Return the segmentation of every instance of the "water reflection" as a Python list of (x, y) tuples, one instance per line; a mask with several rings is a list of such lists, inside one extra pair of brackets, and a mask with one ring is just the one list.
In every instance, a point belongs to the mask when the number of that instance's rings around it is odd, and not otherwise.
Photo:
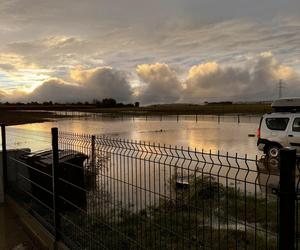
[[(210, 181), (224, 187), (233, 189), (246, 195), (267, 194), (277, 194), (279, 182), (279, 168), (277, 159), (260, 158), (259, 160), (234, 154), (223, 154), (191, 150), (182, 148), (140, 143), (105, 137), (97, 138), (96, 144), (92, 147), (92, 138), (88, 136), (80, 136), (68, 133), (59, 135), (59, 144), (61, 149), (71, 149), (83, 153), (88, 156), (87, 166), (94, 165), (100, 167), (95, 173), (97, 174), (97, 188), (111, 200), (119, 202), (122, 206), (139, 210), (152, 205), (157, 205), (161, 196), (168, 198), (174, 196), (175, 188), (178, 183), (188, 186), (208, 176)], [(44, 147), (51, 148), (51, 136), (45, 132), (44, 137), (38, 137), (34, 133), (19, 128), (8, 131), (9, 146), (17, 139), (16, 150), (25, 146), (33, 151), (40, 150)], [(193, 132), (180, 132), (190, 136), (188, 140), (193, 137)], [(214, 136), (221, 136), (218, 132)]]
[(49, 122), (23, 125), (12, 127), (9, 130), (22, 135), (33, 134), (37, 136), (41, 134), (49, 133), (52, 127), (58, 127), (60, 131), (73, 132), (83, 134), (101, 134), (115, 137), (152, 142), (169, 145), (175, 145), (193, 148), (209, 150), (215, 152), (219, 150), (224, 153), (228, 152), (232, 154), (237, 153), (241, 155), (255, 156), (260, 154), (256, 146), (256, 138), (248, 137), (248, 134), (255, 134), (258, 124), (252, 121), (258, 118), (252, 117), (250, 122), (239, 123), (232, 121), (218, 123), (216, 120), (210, 120), (206, 117), (203, 118), (199, 117), (197, 122), (187, 119), (183, 119), (178, 122), (173, 117), (161, 121), (156, 118), (148, 117), (147, 120), (141, 118), (120, 120), (108, 117), (104, 119), (85, 117), (86, 118), (63, 119)]
[[(267, 192), (267, 193), (278, 194), (279, 187), (280, 181), (280, 164), (278, 160), (278, 159), (273, 158), (263, 157), (258, 161), (257, 165), (258, 175), (258, 182), (260, 186), (261, 190)], [(298, 187), (299, 185), (300, 180), (299, 177), (299, 170), (300, 162), (298, 161), (297, 160), (296, 173), (296, 183)], [(299, 187), (296, 188), (299, 190)]]
[(280, 173), (279, 162), (277, 159), (273, 158), (263, 157), (258, 162), (257, 168), (258, 172), (258, 182), (261, 188), (261, 190), (265, 190), (267, 193), (276, 194), (278, 193), (279, 184), (280, 176), (279, 178)]

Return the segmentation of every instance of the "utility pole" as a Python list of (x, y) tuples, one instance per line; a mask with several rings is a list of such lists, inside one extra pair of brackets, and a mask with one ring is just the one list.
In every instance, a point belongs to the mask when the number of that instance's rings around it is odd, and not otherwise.
[(279, 86), (278, 87), (279, 91), (279, 95), (278, 93), (279, 98), (282, 98), (282, 90), (284, 86), (283, 87), (283, 82), (280, 78), (279, 84), (278, 82)]

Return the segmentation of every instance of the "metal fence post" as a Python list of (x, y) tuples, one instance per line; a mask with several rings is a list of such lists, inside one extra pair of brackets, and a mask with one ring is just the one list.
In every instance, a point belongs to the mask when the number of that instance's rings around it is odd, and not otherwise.
[(91, 183), (93, 188), (95, 188), (96, 184), (96, 136), (94, 135), (92, 135), (91, 140), (91, 151), (92, 149), (91, 156), (91, 173), (92, 183)]
[(280, 202), (279, 206), (280, 210), (279, 215), (279, 250), (283, 250), (287, 249), (291, 250), (295, 249), (295, 202), (296, 198), (295, 185), (295, 180), (296, 158), (296, 150), (289, 148), (284, 148), (280, 150)]
[(1, 128), (2, 146), (2, 158), (3, 176), (3, 184), (4, 192), (8, 191), (7, 190), (7, 157), (6, 140), (6, 128), (5, 124), (1, 124)]
[(53, 198), (53, 212), (55, 240), (58, 241), (60, 237), (60, 231), (59, 202), (59, 179), (58, 181), (59, 175), (59, 161), (58, 140), (58, 128), (53, 128), (51, 129), (52, 135), (52, 178)]
[(96, 174), (95, 163), (96, 165), (96, 159), (95, 144), (95, 139), (96, 139), (95, 135), (92, 135), (91, 140), (91, 147), (92, 153), (91, 151), (92, 156), (91, 159), (92, 157), (91, 166), (92, 164), (91, 170), (93, 174)]

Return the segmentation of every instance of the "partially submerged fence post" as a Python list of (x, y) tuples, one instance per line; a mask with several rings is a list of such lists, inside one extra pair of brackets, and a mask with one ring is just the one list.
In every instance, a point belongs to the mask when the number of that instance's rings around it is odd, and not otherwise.
[(95, 188), (96, 184), (96, 171), (97, 173), (96, 168), (96, 139), (95, 135), (92, 135), (91, 140), (91, 151), (92, 149), (91, 156), (91, 177), (92, 183), (91, 183), (93, 188)]
[(95, 144), (95, 139), (96, 139), (95, 135), (92, 135), (91, 140), (91, 151), (92, 149), (91, 155), (92, 153), (91, 157), (92, 155), (91, 163), (92, 167), (91, 168), (93, 174), (96, 174), (95, 164), (96, 162), (95, 163), (96, 159)]
[(295, 202), (296, 198), (295, 185), (295, 180), (296, 158), (296, 149), (284, 148), (280, 150), (280, 203), (279, 210), (280, 208), (279, 221), (279, 250), (283, 250), (287, 249), (291, 250), (295, 249)]
[(52, 135), (52, 165), (53, 195), (53, 208), (54, 226), (55, 232), (54, 230), (55, 236), (54, 234), (56, 242), (59, 240), (60, 230), (59, 200), (59, 179), (58, 181), (59, 175), (59, 161), (58, 140), (58, 128), (53, 128), (51, 129)]
[(3, 187), (5, 193), (7, 189), (7, 157), (6, 140), (6, 128), (5, 124), (1, 124), (1, 128), (2, 146), (2, 159), (3, 177)]

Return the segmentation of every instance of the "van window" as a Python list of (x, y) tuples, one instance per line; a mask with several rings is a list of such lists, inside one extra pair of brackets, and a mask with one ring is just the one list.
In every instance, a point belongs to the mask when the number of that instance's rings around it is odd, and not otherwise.
[(296, 118), (294, 121), (292, 130), (296, 132), (300, 132), (300, 118)]
[(287, 127), (289, 120), (289, 118), (267, 118), (266, 120), (266, 124), (269, 129), (274, 130), (284, 131)]

